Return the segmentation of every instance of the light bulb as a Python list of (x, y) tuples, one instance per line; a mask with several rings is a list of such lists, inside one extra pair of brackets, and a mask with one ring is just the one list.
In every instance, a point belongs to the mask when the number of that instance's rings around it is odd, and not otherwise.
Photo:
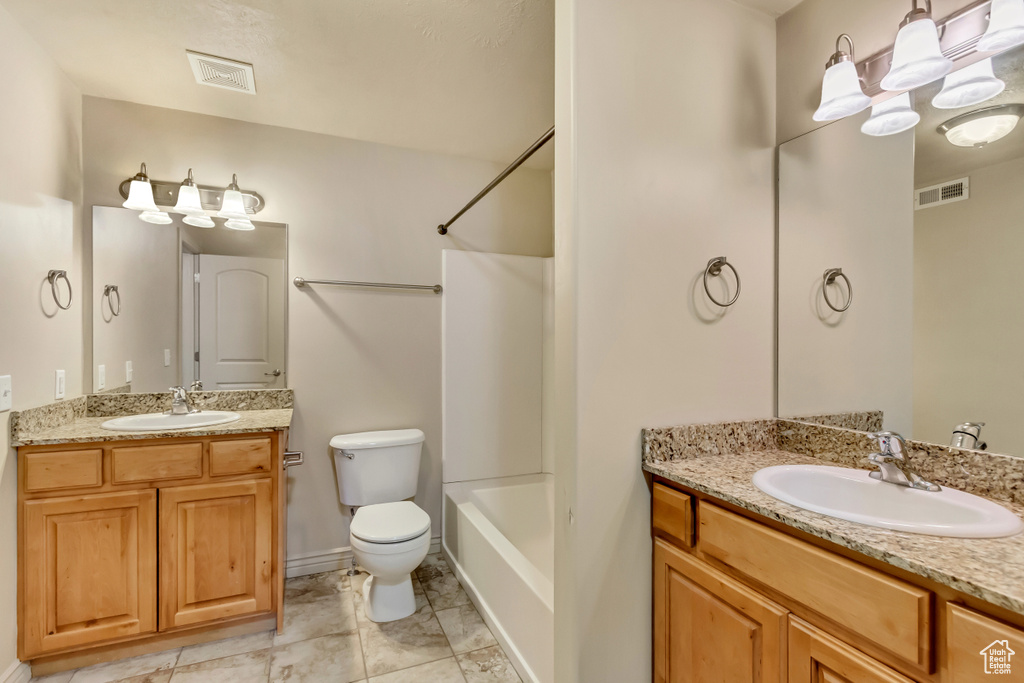
[(953, 62), (943, 55), (940, 47), (936, 25), (927, 11), (915, 9), (907, 17), (896, 38), (890, 71), (882, 80), (880, 84), (883, 89), (889, 91), (911, 90), (949, 74), (953, 67)]
[(156, 210), (154, 211), (144, 211), (139, 215), (140, 219), (148, 223), (164, 225), (172, 223), (173, 219), (165, 212)]
[(932, 106), (941, 109), (953, 109), (977, 105), (994, 97), (1002, 92), (1006, 86), (1004, 82), (994, 76), (992, 60), (988, 58), (952, 73), (945, 77), (942, 89), (932, 100)]
[(861, 130), (864, 134), (875, 136), (884, 136), (893, 135), (913, 128), (920, 120), (920, 115), (911, 108), (909, 91), (873, 106), (870, 118), (862, 125)]
[(988, 52), (998, 52), (1024, 43), (1024, 0), (991, 0), (989, 26), (977, 45), (979, 51)]

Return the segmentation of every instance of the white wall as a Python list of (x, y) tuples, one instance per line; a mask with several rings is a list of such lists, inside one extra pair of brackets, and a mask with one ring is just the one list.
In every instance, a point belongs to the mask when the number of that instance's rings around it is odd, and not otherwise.
[(947, 444), (956, 425), (966, 421), (987, 422), (982, 434), (992, 452), (1024, 455), (1024, 435), (1021, 431), (1021, 379), (1024, 375), (1024, 318), (1021, 314), (1020, 256), (1024, 253), (1024, 194), (1020, 190), (1024, 175), (1024, 158), (970, 172), (970, 199), (914, 212), (914, 410), (915, 438)]
[[(779, 149), (778, 304), (778, 415), (787, 416), (882, 409), (885, 427), (916, 438), (912, 416), (913, 227), (914, 131), (886, 137), (870, 137), (859, 132), (866, 112), (782, 144)], [(827, 308), (822, 295), (822, 272), (838, 266), (852, 283), (854, 296), (850, 309), (840, 315)], [(846, 303), (845, 284), (828, 288), (831, 299), (840, 307)]]
[(443, 333), (443, 392), (444, 398), (443, 479), (445, 483), (539, 473), (542, 469), (543, 361), (544, 339), (544, 258), (446, 250), (443, 255), (444, 270)]
[[(178, 264), (179, 234), (177, 224), (155, 225), (140, 221), (137, 211), (108, 207), (92, 207), (92, 284), (91, 289), (93, 333), (92, 387), (99, 391), (98, 366), (105, 365), (105, 388), (109, 389), (127, 383), (125, 361), (131, 360), (133, 364), (132, 390), (139, 392), (159, 392), (179, 383), (180, 363), (178, 356), (179, 282)], [(114, 317), (103, 294), (104, 285), (116, 285), (121, 299), (121, 314)], [(172, 362), (168, 367), (164, 365), (164, 349), (172, 350)]]
[[(560, 0), (556, 5), (556, 416), (556, 680), (594, 683), (644, 680), (651, 668), (651, 582), (650, 493), (639, 463), (642, 427), (770, 416), (773, 402), (775, 26), (771, 17), (723, 0)], [(736, 305), (723, 314), (708, 306), (699, 279), (710, 257), (726, 255), (743, 277), (743, 293)]]
[[(117, 186), (145, 161), (153, 179), (183, 179), (191, 166), (200, 184), (227, 183), (235, 171), (242, 186), (259, 191), (268, 204), (259, 219), (289, 224), (289, 276), (294, 277), (439, 284), (443, 248), (549, 256), (552, 250), (550, 173), (521, 168), (455, 224), (447, 237), (438, 236), (436, 229), (500, 171), (503, 165), (109, 100), (86, 97), (84, 103), (86, 205), (120, 203)], [(348, 545), (348, 511), (340, 506), (328, 443), (333, 434), (407, 427), (420, 427), (427, 435), (417, 502), (432, 515), (435, 536), (440, 534), (441, 466), (441, 298), (431, 293), (311, 287), (304, 291), (288, 286), (288, 386), (297, 392), (290, 446), (307, 452), (306, 465), (290, 470), (288, 555), (328, 552)]]
[[(0, 317), (4, 322), (0, 343), (0, 375), (12, 375), (14, 410), (18, 410), (54, 401), (54, 369), (66, 370), (66, 398), (82, 394), (82, 250), (80, 213), (82, 205), (81, 133), (81, 93), (1, 6), (0, 9), (0, 91), (5, 105), (0, 108), (0, 256)], [(0, 581), (0, 675), (16, 658), (16, 454), (9, 446), (9, 412), (0, 414)], [(67, 269), (77, 299), (69, 311), (57, 311), (45, 278), (49, 269)]]

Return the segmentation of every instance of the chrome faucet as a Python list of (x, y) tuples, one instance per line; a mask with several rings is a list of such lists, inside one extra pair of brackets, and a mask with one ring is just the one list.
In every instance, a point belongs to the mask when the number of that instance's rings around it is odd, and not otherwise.
[(168, 414), (179, 415), (183, 415), (201, 412), (200, 410), (192, 405), (189, 400), (185, 387), (172, 387), (168, 390), (172, 393), (172, 407)]
[(908, 450), (905, 441), (902, 436), (894, 432), (884, 431), (869, 434), (871, 438), (878, 440), (880, 453), (869, 454), (869, 461), (880, 469), (870, 473), (869, 477), (885, 482), (931, 492), (936, 492), (941, 490), (939, 486), (924, 479), (912, 468), (906, 457)]

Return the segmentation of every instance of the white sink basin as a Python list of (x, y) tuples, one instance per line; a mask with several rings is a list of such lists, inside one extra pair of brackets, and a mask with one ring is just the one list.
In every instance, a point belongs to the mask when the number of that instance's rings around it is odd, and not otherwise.
[(156, 413), (136, 415), (121, 417), (109, 420), (101, 424), (101, 428), (115, 431), (162, 431), (191, 429), (228, 423), (239, 420), (240, 416), (237, 412), (223, 411), (202, 411), (197, 413), (178, 415), (163, 413)]
[(968, 538), (992, 538), (1010, 536), (1024, 531), (1024, 522), (1009, 510), (991, 501), (954, 489), (944, 488), (938, 492), (928, 492), (871, 479), (868, 471), (828, 466), (806, 465), (788, 465), (764, 468), (754, 474), (753, 482), (756, 487), (773, 497), (801, 508), (838, 518), (876, 527), (938, 536)]

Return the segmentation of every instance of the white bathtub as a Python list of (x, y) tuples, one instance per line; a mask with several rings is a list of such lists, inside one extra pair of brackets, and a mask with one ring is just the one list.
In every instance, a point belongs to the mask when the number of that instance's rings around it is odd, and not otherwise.
[(524, 681), (550, 683), (554, 682), (553, 619), (553, 523), (554, 495), (553, 474), (536, 474), (505, 478), (445, 484), (442, 546), (447, 559), (494, 634), (500, 641)]

